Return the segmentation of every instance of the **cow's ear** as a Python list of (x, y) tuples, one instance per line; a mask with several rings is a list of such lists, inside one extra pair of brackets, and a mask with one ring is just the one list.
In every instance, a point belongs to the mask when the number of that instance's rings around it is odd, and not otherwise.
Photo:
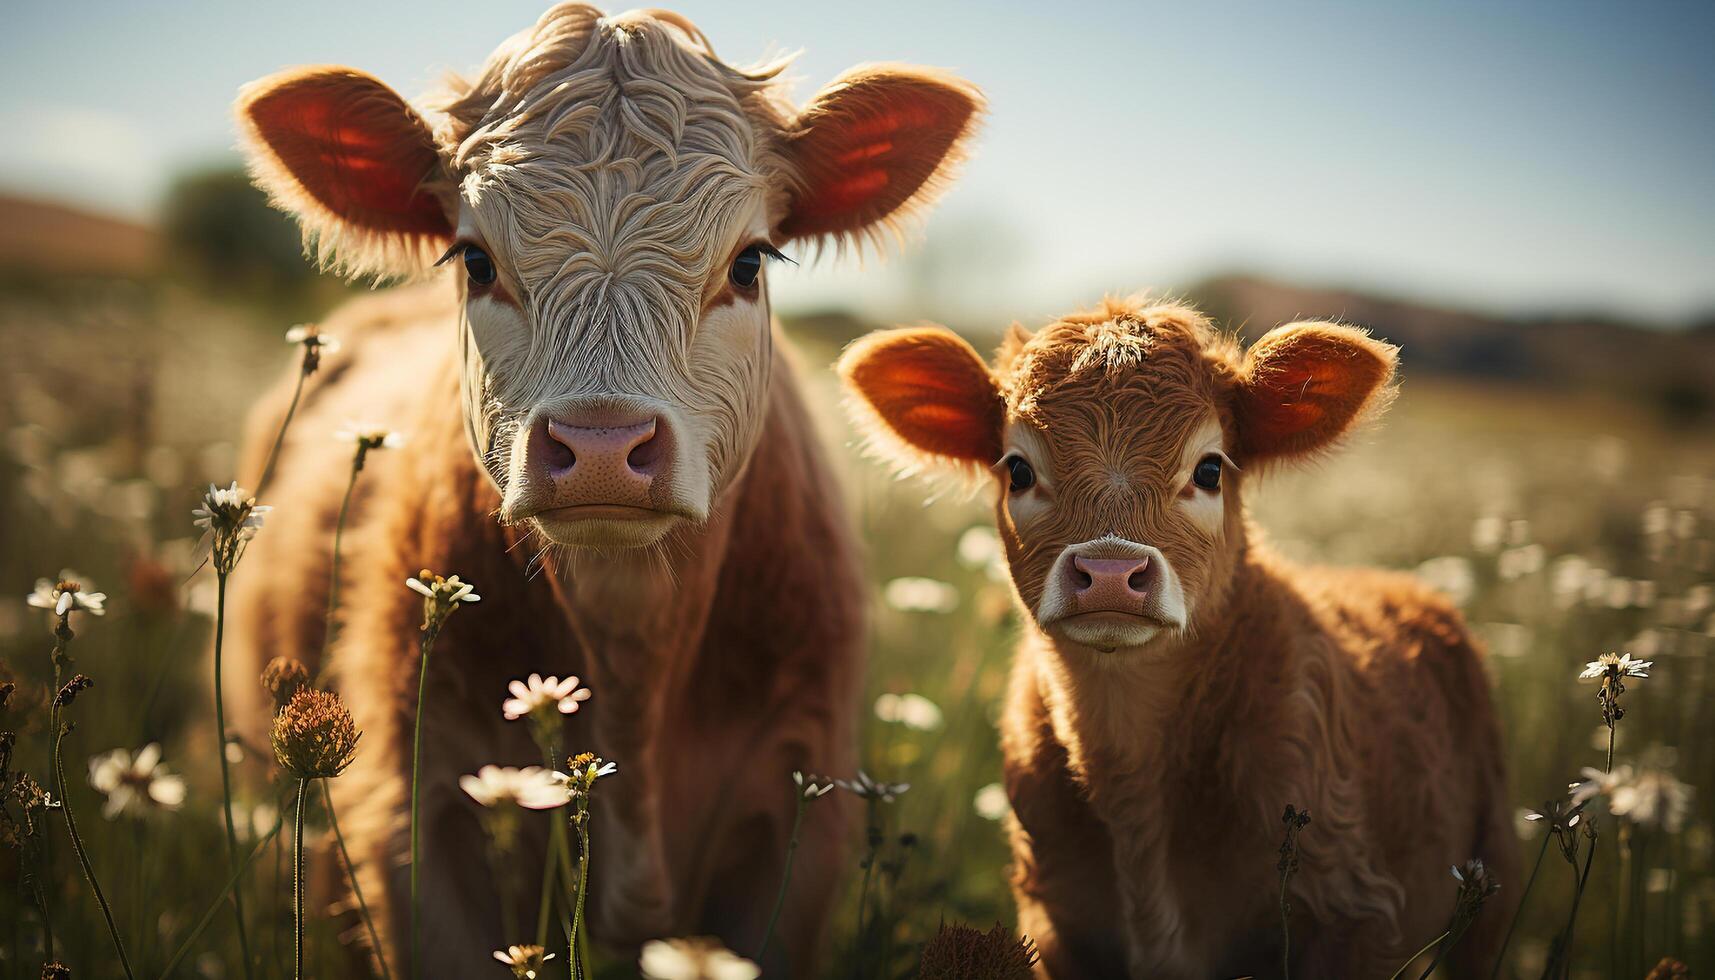
[(976, 351), (964, 340), (944, 327), (928, 326), (875, 332), (856, 341), (843, 354), (836, 368), (849, 394), (848, 404), (875, 448), (905, 471), (946, 464), (969, 470), (992, 465), (1001, 455), (1006, 403), (995, 380)]
[(1299, 322), (1275, 328), (1257, 341), (1247, 353), (1235, 409), (1241, 462), (1287, 458), (1327, 450), (1364, 418), (1382, 409), (1391, 398), (1397, 348), (1370, 338), (1364, 331), (1331, 323)]
[(853, 69), (822, 90), (786, 128), (786, 150), (797, 170), (797, 185), (780, 230), (784, 237), (794, 239), (836, 239), (892, 226), (931, 205), (961, 161), (985, 101), (975, 87), (950, 74), (918, 67), (879, 65)]
[(324, 266), (334, 265), (351, 274), (409, 274), (426, 268), (452, 241), (456, 200), (427, 123), (402, 97), (374, 77), (350, 68), (325, 66), (293, 69), (253, 82), (242, 89), (236, 108), (242, 142), (255, 182), (268, 193), (273, 205), (295, 216)]

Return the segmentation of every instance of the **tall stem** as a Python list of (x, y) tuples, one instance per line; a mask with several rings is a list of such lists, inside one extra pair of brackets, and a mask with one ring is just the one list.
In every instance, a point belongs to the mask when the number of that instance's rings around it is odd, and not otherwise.
[(384, 980), (391, 980), (390, 970), (369, 908), (361, 891), (357, 875), (338, 823), (330, 788), (326, 779), (321, 782), (329, 822), (334, 835), (339, 853), (346, 870), (360, 915), (368, 933), (376, 958), (380, 965)]
[(427, 670), (431, 651), (438, 633), (438, 627), (423, 630), (421, 645), (418, 698), (413, 741), (410, 829), (410, 895), (411, 973), (413, 977), (421, 977), (421, 909), (420, 900), (421, 838), (420, 815), (422, 734), (427, 684)]
[(309, 372), (300, 369), (289, 408), (267, 457), (263, 471), (257, 482), (257, 492), (260, 493), (265, 488), (277, 462), (284, 438), (294, 416)]
[(237, 871), (231, 874), (224, 888), (209, 905), (195, 927), (177, 949), (160, 975), (161, 980), (167, 980), (175, 975), (174, 971), (206, 929), (228, 892), (235, 888), (241, 875), (247, 870), (261, 850), (275, 838), (282, 826), (283, 814), (278, 814), (273, 826), (253, 847)]
[(338, 605), (339, 577), (342, 535), (357, 479), (363, 464), (364, 450), (360, 447), (354, 460), (349, 480), (344, 493), (334, 529), (328, 604), (324, 629), (324, 639), (320, 669), (325, 669), (328, 651), (331, 645), (335, 629), (335, 617)]
[(572, 928), (572, 947), (570, 954), (577, 966), (577, 974), (586, 978), (590, 972), (588, 961), (588, 942), (585, 933), (585, 912), (591, 850), (589, 830), (592, 814), (587, 808), (584, 813), (580, 830), (580, 858), (575, 909)]
[(134, 974), (114, 919), (111, 907), (104, 895), (77, 829), (69, 799), (66, 794), (66, 787), (60, 743), (65, 732), (61, 730), (54, 735), (52, 769), (60, 802), (60, 807), (75, 851), (85, 876), (89, 883), (103, 915), (126, 978), (134, 978)]
[(1542, 865), (1548, 845), (1552, 837), (1552, 833), (1545, 833), (1539, 853), (1508, 927), (1490, 972), (1490, 980), (1495, 980), (1499, 973), (1505, 954), (1523, 911), (1527, 900)]
[(780, 888), (757, 955), (758, 964), (766, 962), (765, 955), (785, 902), (792, 873), (795, 856), (800, 840), (800, 830), (809, 801), (799, 792), (795, 818), (787, 851)]
[(1290, 938), (1289, 911), (1287, 901), (1287, 893), (1290, 878), (1286, 874), (1282, 874), (1279, 900), (1282, 922), (1282, 934), (1283, 942), (1281, 960), (1283, 980), (1290, 980)]
[[(217, 732), (217, 747), (223, 790), (223, 810), (227, 840), (228, 872), (237, 872), (237, 840), (233, 815), (231, 783), (227, 753), (227, 730), (224, 719), (223, 676), (222, 672), (223, 656), (224, 614), (228, 572), (217, 572), (217, 603), (214, 660), (214, 696)], [(233, 887), (232, 896), (244, 973), (247, 980), (251, 975), (251, 959), (242, 902), (242, 883)]]
[[(1399, 980), (1411, 963), (1435, 947), (1449, 937), (1450, 931), (1444, 931), (1406, 959), (1388, 980)], [(1430, 968), (1433, 969), (1433, 961)]]
[(309, 779), (300, 779), (296, 797), (294, 825), (293, 860), (294, 944), (294, 976), (299, 980), (304, 977), (303, 962), (304, 933), (303, 910), (303, 833), (304, 807)]

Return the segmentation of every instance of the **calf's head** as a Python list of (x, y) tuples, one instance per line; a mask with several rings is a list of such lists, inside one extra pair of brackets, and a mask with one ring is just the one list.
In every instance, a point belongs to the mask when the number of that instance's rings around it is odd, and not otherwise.
[(1145, 647), (1162, 637), (1182, 637), (1220, 616), (1245, 539), (1241, 491), (1244, 475), (1270, 463), (1321, 452), (1387, 399), (1396, 351), (1358, 330), (1329, 323), (1296, 323), (1276, 328), (1245, 351), (1195, 311), (1177, 304), (1110, 300), (1098, 309), (1065, 317), (1030, 335), (1015, 325), (991, 367), (960, 337), (938, 326), (885, 331), (861, 339), (845, 353), (839, 366), (860, 422), (867, 425), (878, 448), (909, 469), (940, 466), (990, 472), (998, 488), (997, 519), (1017, 593), (1040, 629), (1061, 643), (1103, 652)]
[(322, 261), (354, 274), (413, 275), (446, 264), (460, 280), (464, 410), (473, 449), (501, 493), (503, 521), (532, 523), (557, 544), (611, 548), (650, 545), (679, 522), (702, 522), (749, 457), (763, 426), (772, 353), (765, 266), (789, 242), (833, 243), (883, 232), (930, 201), (959, 156), (981, 105), (975, 89), (941, 72), (896, 66), (855, 68), (795, 111), (775, 80), (784, 62), (743, 70), (720, 61), (695, 26), (674, 13), (642, 11), (608, 17), (591, 7), (564, 3), (500, 46), (474, 80), (454, 80), (420, 112), (374, 77), (340, 66), (294, 69), (251, 84), (241, 94), (237, 115), (254, 174), (278, 206), (295, 214)]

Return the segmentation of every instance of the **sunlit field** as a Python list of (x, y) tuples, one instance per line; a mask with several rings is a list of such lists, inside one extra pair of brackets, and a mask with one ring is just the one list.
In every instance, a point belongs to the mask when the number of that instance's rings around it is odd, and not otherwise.
[[(1571, 976), (1637, 978), (1670, 955), (1701, 976), (1715, 969), (1715, 710), (1715, 433), (1664, 426), (1654, 408), (1596, 394), (1419, 379), (1406, 348), (1402, 394), (1389, 414), (1337, 457), (1245, 487), (1269, 543), (1297, 559), (1411, 569), (1456, 598), (1487, 645), (1505, 731), (1525, 870), (1540, 864), (1500, 975), (1540, 977), (1571, 914), (1577, 873), (1590, 869), (1572, 933)], [(84, 589), (106, 593), (105, 614), (72, 613), (69, 668), (95, 682), (63, 708), (65, 797), (137, 976), (242, 977), (232, 911), (219, 899), (228, 882), (210, 672), (214, 574), (198, 565), (192, 513), (210, 484), (235, 479), (235, 440), (251, 398), (295, 363), (297, 351), (281, 342), (293, 312), (211, 304), (170, 288), (91, 283), (6, 289), (0, 313), (0, 684), (12, 684), (0, 725), (8, 733), (5, 814), (0, 829), (0, 977), (36, 978), (45, 959), (61, 959), (77, 978), (121, 976), (103, 915), (57, 809), (31, 805), (17, 790), (17, 772), (48, 788), (55, 615), (24, 602), (38, 581), (74, 568)], [(847, 886), (826, 958), (828, 977), (915, 977), (923, 947), (942, 923), (1013, 924), (995, 719), (1019, 621), (992, 531), (989, 500), (897, 481), (853, 444), (828, 367), (844, 338), (800, 331), (799, 359), (866, 549), (870, 581), (870, 659), (861, 744), (868, 774), (910, 789), (869, 809), (879, 834), (854, 833), (847, 852)], [(291, 976), (290, 780), (265, 744), (229, 746), (240, 854), (267, 837), (240, 881), (257, 977)], [(1574, 870), (1532, 812), (1562, 801), (1586, 767), (1605, 768), (1610, 734), (1585, 664), (1610, 651), (1653, 662), (1646, 677), (1627, 677), (1613, 744), (1615, 782), (1586, 806), (1600, 833)], [(365, 976), (362, 960), (341, 948), (363, 929), (349, 908), (312, 907), (306, 912), (306, 976)], [(183, 778), (184, 797), (103, 771), (105, 755), (159, 744), (162, 773)], [(318, 792), (305, 810), (308, 847), (323, 854), (332, 842)], [(337, 861), (312, 859), (311, 896), (339, 893)], [(636, 965), (596, 949), (597, 975), (636, 976)], [(625, 793), (623, 759), (603, 792)], [(233, 575), (268, 577), (265, 564), (244, 563)], [(544, 975), (567, 976), (564, 951)], [(1501, 882), (1515, 900), (1526, 881)]]

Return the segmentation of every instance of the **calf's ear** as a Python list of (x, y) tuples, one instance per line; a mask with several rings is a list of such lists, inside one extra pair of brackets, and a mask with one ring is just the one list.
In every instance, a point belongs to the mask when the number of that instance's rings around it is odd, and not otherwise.
[(836, 368), (849, 394), (848, 405), (875, 447), (906, 471), (937, 465), (970, 469), (992, 465), (1001, 455), (1006, 404), (998, 385), (979, 355), (966, 341), (944, 327), (928, 326), (875, 332), (856, 341), (843, 354)]
[(1397, 348), (1370, 338), (1364, 331), (1331, 323), (1299, 322), (1275, 328), (1257, 341), (1247, 353), (1235, 408), (1240, 456), (1243, 461), (1281, 459), (1327, 450), (1362, 420), (1385, 407), (1392, 396), (1391, 383), (1397, 359)]
[(820, 92), (788, 126), (785, 135), (787, 151), (799, 173), (789, 212), (779, 227), (782, 236), (792, 239), (839, 238), (892, 227), (932, 204), (962, 159), (985, 102), (976, 88), (953, 75), (931, 69), (878, 64), (851, 70)]
[(348, 67), (321, 66), (292, 69), (253, 82), (242, 89), (236, 108), (242, 143), (254, 181), (269, 194), (272, 204), (296, 217), (322, 265), (339, 267), (350, 274), (407, 274), (425, 269), (452, 241), (456, 198), (426, 122), (403, 98), (376, 78)]

